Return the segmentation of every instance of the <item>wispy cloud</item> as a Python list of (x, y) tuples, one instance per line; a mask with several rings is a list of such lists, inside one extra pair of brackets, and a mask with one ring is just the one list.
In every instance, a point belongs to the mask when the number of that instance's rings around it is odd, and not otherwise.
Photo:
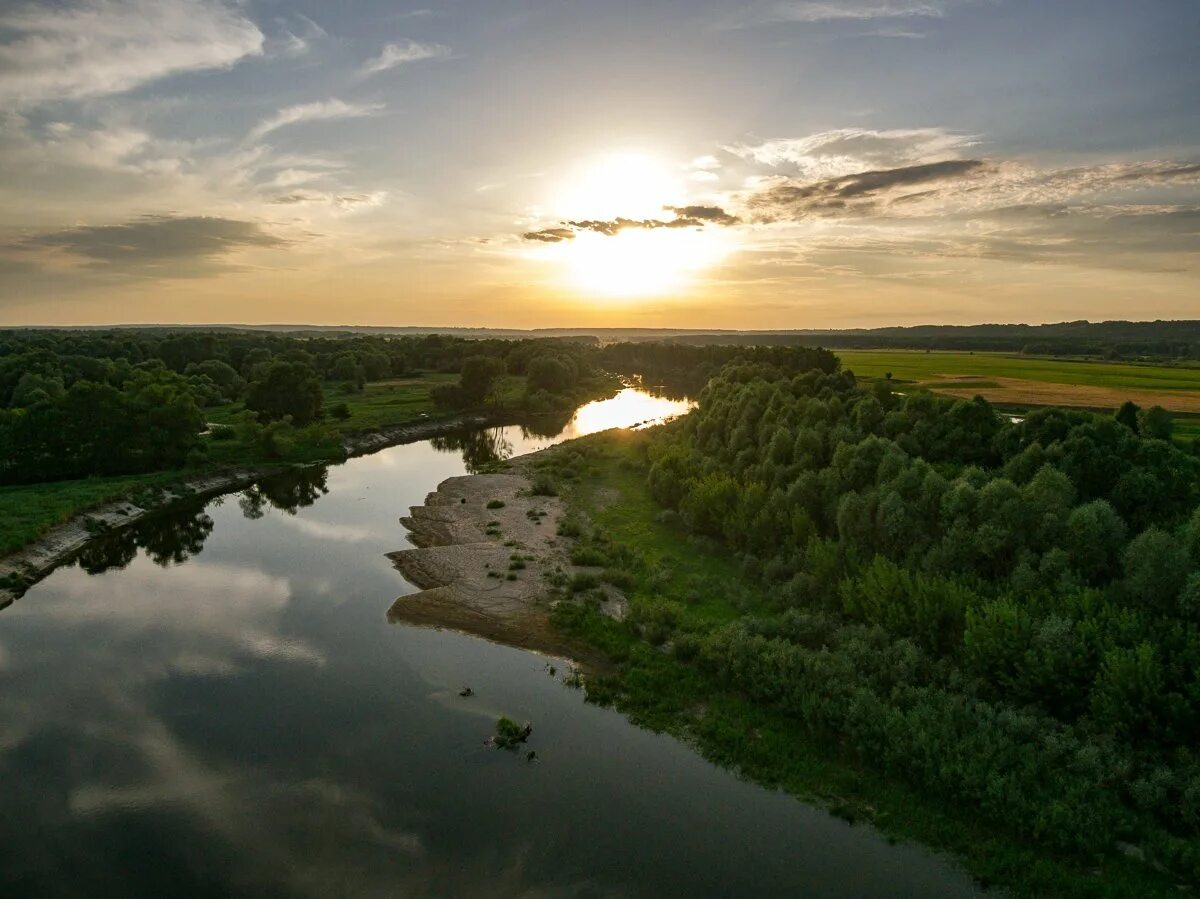
[(449, 57), (451, 53), (449, 48), (439, 44), (424, 44), (409, 40), (402, 43), (388, 43), (379, 55), (366, 61), (360, 71), (360, 75), (367, 76), (419, 61)]
[(810, 23), (843, 20), (865, 20), (944, 16), (950, 7), (964, 4), (962, 0), (938, 0), (793, 0), (789, 2), (775, 3), (754, 13), (752, 21), (765, 24), (771, 22), (806, 22)]
[(333, 192), (302, 189), (269, 198), (271, 205), (290, 206), (324, 204), (340, 212), (353, 212), (382, 205), (386, 199), (386, 193), (382, 191), (360, 192)]
[(250, 131), (246, 141), (255, 141), (278, 129), (295, 124), (307, 122), (362, 117), (372, 115), (384, 108), (382, 104), (364, 104), (348, 103), (338, 99), (333, 99), (290, 106), (263, 120)]
[(266, 41), (266, 51), (268, 55), (286, 57), (297, 57), (306, 54), (312, 47), (314, 43), (328, 36), (325, 29), (307, 16), (297, 13), (295, 23), (280, 19), (280, 32)]
[(228, 67), (248, 56), (262, 53), (264, 34), (236, 7), (214, 0), (85, 0), (69, 5), (29, 4), (0, 13), (0, 103), (31, 105), (53, 100), (72, 99), (120, 93), (166, 76), (189, 71)]

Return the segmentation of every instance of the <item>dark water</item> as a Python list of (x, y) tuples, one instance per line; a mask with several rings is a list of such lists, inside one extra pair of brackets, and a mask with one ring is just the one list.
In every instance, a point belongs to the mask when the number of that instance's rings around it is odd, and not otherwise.
[[(899, 846), (713, 767), (671, 738), (639, 730), (614, 712), (593, 707), (546, 670), (546, 658), (456, 634), (387, 624), (385, 613), (395, 596), (411, 591), (382, 553), (409, 545), (397, 518), (442, 480), (497, 452), (526, 451), (554, 441), (508, 430), (402, 446), (156, 518), (89, 550), (75, 565), (58, 570), (0, 615), (0, 895), (552, 896), (922, 896), (970, 894), (971, 883), (952, 866), (914, 847)], [(537, 763), (481, 744), (499, 714), (533, 721)], [(650, 417), (637, 396), (573, 422), (571, 432)], [(469, 700), (456, 695), (464, 683), (476, 690)]]

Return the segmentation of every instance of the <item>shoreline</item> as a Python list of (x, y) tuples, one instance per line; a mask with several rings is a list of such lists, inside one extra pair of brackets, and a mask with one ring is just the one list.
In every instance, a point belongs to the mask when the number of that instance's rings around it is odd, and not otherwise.
[[(241, 489), (280, 470), (278, 466), (243, 466), (184, 479), (161, 491), (158, 501), (141, 505), (128, 498), (105, 503), (79, 512), (19, 549), (0, 558), (0, 579), (7, 579), (10, 584), (0, 587), (0, 609), (4, 609), (22, 596), (24, 592), (74, 557), (93, 539), (124, 529), (183, 500), (209, 497)], [(494, 426), (507, 416), (479, 413), (464, 413), (459, 415), (416, 421), (348, 435), (342, 439), (346, 459), (366, 455), (394, 445), (422, 440), (468, 428)], [(311, 462), (298, 465), (337, 464), (329, 462)], [(12, 579), (24, 581), (18, 586), (11, 586)]]

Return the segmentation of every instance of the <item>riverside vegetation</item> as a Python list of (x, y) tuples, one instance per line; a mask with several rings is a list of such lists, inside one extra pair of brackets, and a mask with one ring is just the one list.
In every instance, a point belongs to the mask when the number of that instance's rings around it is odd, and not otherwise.
[[(586, 600), (556, 605), (558, 625), (604, 649), (620, 666), (617, 674), (590, 682), (589, 699), (616, 704), (644, 724), (687, 735), (712, 757), (759, 779), (829, 803), (836, 811), (956, 852), (984, 882), (1006, 885), (1017, 895), (1164, 896), (1200, 880), (1200, 570), (1200, 458), (1147, 432), (1147, 415), (1128, 409), (1115, 416), (1046, 408), (1012, 424), (981, 400), (956, 400), (925, 393), (897, 397), (886, 381), (863, 386), (828, 353), (806, 350), (804, 357), (728, 365), (704, 390), (691, 415), (650, 432), (600, 434), (553, 449), (541, 464), (539, 489), (562, 493), (570, 511), (561, 533), (575, 539), (572, 560), (595, 571), (554, 585), (558, 593)], [(599, 589), (605, 581), (628, 593), (630, 612), (622, 623), (598, 613)]]
[(159, 487), (230, 466), (274, 467), (344, 458), (346, 436), (434, 416), (479, 411), (507, 419), (533, 413), (567, 415), (579, 401), (613, 392), (619, 380), (598, 367), (595, 347), (583, 340), (469, 340), (437, 336), (392, 338), (345, 335), (316, 337), (236, 332), (125, 331), (0, 331), (0, 553), (17, 549), (78, 512), (149, 487)]

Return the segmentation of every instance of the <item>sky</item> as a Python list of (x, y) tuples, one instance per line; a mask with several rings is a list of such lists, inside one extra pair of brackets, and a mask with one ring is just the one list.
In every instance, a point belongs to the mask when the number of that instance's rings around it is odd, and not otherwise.
[(1200, 4), (1192, 0), (818, 0), (619, 2), (453, 0), (435, 5), (359, 0), (338, 3), (273, 0), (0, 0), (0, 325), (217, 322), (527, 327), (842, 328), (901, 324), (1200, 318)]

